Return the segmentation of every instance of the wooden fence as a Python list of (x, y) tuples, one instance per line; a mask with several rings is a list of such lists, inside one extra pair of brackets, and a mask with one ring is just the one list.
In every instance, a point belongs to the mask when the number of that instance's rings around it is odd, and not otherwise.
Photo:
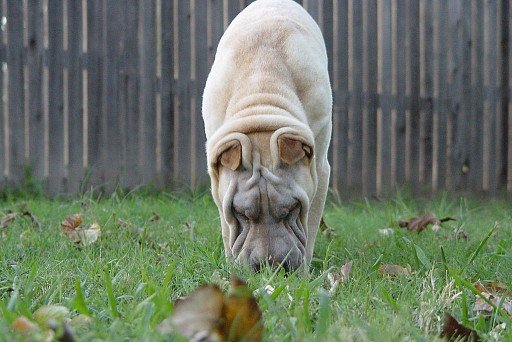
[[(3, 172), (3, 184), (23, 184), (28, 178), (40, 180), (49, 193), (75, 193), (93, 186), (115, 186), (131, 187), (150, 182), (163, 186), (194, 186), (207, 183), (201, 103), (202, 89), (220, 37), (232, 18), (251, 1), (231, 0), (0, 0), (1, 33), (0, 46), (0, 168)], [(512, 47), (512, 7), (508, 0), (302, 0), (302, 4), (318, 22), (324, 33), (328, 50), (334, 98), (333, 119), (334, 127), (331, 151), (332, 186), (340, 191), (370, 194), (380, 193), (401, 184), (434, 189), (443, 188), (481, 191), (512, 190)]]

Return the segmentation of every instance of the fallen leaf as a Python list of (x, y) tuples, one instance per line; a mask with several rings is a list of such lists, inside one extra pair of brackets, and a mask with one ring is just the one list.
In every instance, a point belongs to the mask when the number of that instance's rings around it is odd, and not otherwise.
[(24, 316), (20, 316), (15, 319), (11, 325), (12, 328), (17, 331), (24, 334), (30, 334), (38, 330), (39, 329), (38, 325)]
[(342, 266), (339, 275), (335, 270), (334, 272), (330, 272), (327, 274), (327, 278), (330, 284), (330, 288), (328, 292), (331, 297), (336, 291), (340, 283), (346, 282), (349, 278), (350, 272), (352, 267), (353, 261), (349, 261)]
[(84, 219), (82, 214), (76, 214), (66, 218), (67, 219), (60, 223), (62, 228), (66, 234), (73, 242), (77, 244), (81, 244), (85, 246), (89, 245), (95, 242), (99, 237), (101, 233), (100, 227), (98, 223), (93, 223), (87, 228), (80, 227)]
[(244, 282), (238, 279), (232, 279), (230, 293), (225, 296), (217, 285), (207, 285), (199, 287), (188, 296), (182, 298), (175, 303), (174, 310), (170, 316), (157, 326), (162, 333), (167, 334), (175, 331), (193, 341), (205, 340), (236, 341), (260, 341), (262, 332), (261, 312), (256, 301)]
[(68, 217), (63, 221), (61, 222), (61, 226), (63, 230), (67, 233), (68, 231), (72, 231), (76, 229), (80, 226), (83, 221), (84, 218), (82, 214), (75, 214)]
[(408, 220), (402, 220), (398, 221), (398, 225), (403, 228), (407, 228), (410, 231), (420, 232), (424, 230), (429, 224), (433, 224), (434, 229), (435, 231), (439, 230), (442, 222), (450, 221), (456, 219), (449, 217), (447, 217), (440, 219), (432, 213), (425, 214), (427, 215), (417, 217), (413, 217)]
[(450, 341), (471, 341), (476, 342), (481, 341), (477, 333), (477, 332), (462, 325), (451, 315), (449, 313), (445, 313), (445, 318), (443, 328), (439, 337), (446, 338)]
[[(512, 294), (503, 283), (498, 282), (494, 281), (495, 282), (487, 282), (483, 284), (479, 282), (475, 284), (476, 289), (480, 292), (481, 295), (491, 302), (497, 307), (501, 307), (508, 315), (512, 317)], [(491, 314), (495, 309), (480, 296), (477, 296), (473, 309), (480, 314)]]
[(412, 275), (412, 271), (410, 265), (407, 265), (407, 267), (399, 266), (401, 265), (387, 264), (381, 264), (379, 267), (379, 272), (384, 275), (389, 276), (387, 277), (393, 278), (397, 276), (404, 276), (409, 277)]
[(31, 212), (27, 210), (23, 210), (22, 213), (23, 216), (25, 216), (29, 217), (33, 225), (36, 229), (41, 229), (41, 225), (39, 221), (36, 216), (31, 213)]
[(16, 213), (7, 213), (2, 219), (0, 222), (0, 229), (4, 231), (4, 234), (10, 224), (16, 219), (18, 218), (18, 214)]
[(228, 341), (261, 341), (262, 329), (262, 323), (261, 321), (262, 315), (257, 302), (252, 295), (251, 291), (247, 288), (246, 283), (235, 277), (231, 283), (230, 295), (225, 298), (224, 303), (224, 317), (225, 321), (223, 325), (222, 334)]

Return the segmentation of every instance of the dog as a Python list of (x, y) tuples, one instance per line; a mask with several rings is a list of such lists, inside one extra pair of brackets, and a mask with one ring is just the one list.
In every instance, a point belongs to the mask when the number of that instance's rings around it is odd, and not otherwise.
[(327, 157), (332, 127), (332, 95), (328, 72), (326, 48), (321, 31), (315, 21), (302, 7), (291, 0), (257, 0), (238, 14), (221, 37), (212, 67), (204, 89), (202, 110), (206, 136), (206, 150), (212, 195), (219, 211), (225, 252), (227, 257), (257, 270), (264, 264), (281, 265), (287, 270), (295, 270), (302, 266), (307, 271), (311, 262), (315, 241), (327, 195), (330, 167)]

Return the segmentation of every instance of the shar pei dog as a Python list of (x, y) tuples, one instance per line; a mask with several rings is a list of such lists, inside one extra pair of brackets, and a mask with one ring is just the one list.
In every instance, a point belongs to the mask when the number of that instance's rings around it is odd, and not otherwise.
[(220, 214), (222, 233), (226, 256), (233, 260), (250, 265), (256, 271), (264, 264), (281, 265), (288, 270), (295, 270), (302, 265), (306, 271), (311, 261), (317, 232), (323, 212), (328, 186), (330, 167), (327, 156), (332, 126), (332, 97), (327, 65), (327, 55), (322, 33), (313, 19), (301, 6), (290, 0), (259, 0), (252, 3), (235, 18), (220, 39), (214, 62), (208, 77), (203, 96), (203, 117), (205, 126), (208, 169), (213, 197)]

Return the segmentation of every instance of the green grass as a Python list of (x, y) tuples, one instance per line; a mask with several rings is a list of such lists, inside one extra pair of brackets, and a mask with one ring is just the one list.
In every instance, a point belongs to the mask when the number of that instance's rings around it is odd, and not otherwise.
[[(511, 317), (498, 314), (487, 317), (476, 314), (473, 309), (475, 298), (472, 287), (477, 280), (499, 280), (512, 289), (512, 206), (511, 201), (440, 197), (429, 200), (415, 200), (398, 195), (393, 200), (328, 203), (324, 217), (330, 229), (318, 236), (310, 275), (293, 274), (288, 276), (267, 268), (257, 274), (225, 261), (220, 233), (218, 212), (209, 195), (167, 195), (150, 196), (131, 194), (124, 197), (117, 195), (98, 201), (86, 196), (75, 200), (9, 199), (1, 203), (2, 212), (18, 210), (23, 205), (39, 219), (42, 229), (36, 230), (28, 218), (20, 218), (10, 225), (4, 237), (0, 237), (0, 340), (24, 340), (23, 336), (11, 330), (11, 322), (20, 315), (29, 316), (42, 305), (59, 304), (71, 309), (71, 317), (83, 312), (94, 318), (90, 326), (74, 331), (78, 340), (166, 340), (155, 327), (172, 312), (172, 300), (205, 283), (217, 283), (225, 290), (231, 273), (248, 280), (249, 288), (255, 290), (264, 319), (266, 341), (299, 340), (388, 341), (407, 340), (434, 341), (441, 331), (444, 312), (448, 312), (487, 339), (494, 324), (506, 321), (507, 327), (501, 335), (502, 340), (512, 340)], [(60, 222), (77, 211), (84, 214), (86, 224), (97, 221), (102, 229), (101, 239), (89, 246), (78, 248), (61, 232)], [(458, 220), (444, 224), (444, 229), (436, 233), (429, 228), (418, 235), (396, 227), (395, 221), (429, 211), (436, 213), (439, 217), (452, 216)], [(348, 261), (353, 261), (350, 279), (339, 286), (335, 294), (329, 297), (327, 274), (338, 269)], [(378, 272), (379, 264), (411, 265), (413, 277), (388, 278)], [(467, 231), (468, 239), (456, 239), (451, 236), (454, 229)], [(394, 234), (384, 237), (379, 234), (378, 228), (394, 228)], [(272, 295), (265, 295), (262, 289), (270, 284), (276, 289)], [(129, 224), (120, 227), (119, 218)], [(496, 221), (499, 227), (489, 235)], [(152, 222), (154, 214), (160, 217)]]

